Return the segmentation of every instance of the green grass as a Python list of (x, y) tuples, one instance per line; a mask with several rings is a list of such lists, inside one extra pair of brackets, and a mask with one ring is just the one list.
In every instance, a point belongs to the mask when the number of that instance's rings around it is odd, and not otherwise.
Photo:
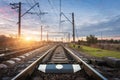
[(71, 44), (69, 45), (73, 48), (77, 48), (76, 49), (87, 54), (91, 56), (97, 57), (101, 57), (99, 58), (104, 57), (109, 57), (107, 56), (112, 57), (119, 58), (120, 60), (120, 52), (116, 51), (104, 50), (105, 49), (94, 48), (86, 46), (81, 46), (81, 48), (78, 48), (78, 45), (75, 45), (75, 47), (73, 47), (73, 44)]

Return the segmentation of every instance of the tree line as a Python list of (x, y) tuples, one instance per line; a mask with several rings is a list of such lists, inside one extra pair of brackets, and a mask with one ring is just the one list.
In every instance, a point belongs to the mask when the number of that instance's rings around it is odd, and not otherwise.
[(88, 35), (90, 36), (86, 36), (86, 41), (80, 40), (78, 40), (78, 44), (85, 44), (89, 45), (99, 43), (113, 43), (117, 44), (120, 43), (120, 40), (109, 39), (111, 40), (106, 39), (102, 40), (98, 40), (98, 38), (93, 35)]

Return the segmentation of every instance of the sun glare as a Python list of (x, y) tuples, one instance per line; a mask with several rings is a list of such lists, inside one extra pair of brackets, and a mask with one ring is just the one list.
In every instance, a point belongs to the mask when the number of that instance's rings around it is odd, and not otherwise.
[(31, 41), (33, 39), (30, 37), (25, 37), (26, 42), (27, 41)]

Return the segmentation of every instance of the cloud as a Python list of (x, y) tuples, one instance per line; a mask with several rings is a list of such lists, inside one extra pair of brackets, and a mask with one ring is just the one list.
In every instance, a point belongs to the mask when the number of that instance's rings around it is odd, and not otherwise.
[(14, 10), (11, 9), (10, 6), (4, 6), (0, 7), (0, 14), (1, 12), (0, 16), (2, 16), (8, 18), (8, 19), (13, 18), (18, 16), (18, 13)]
[(106, 36), (111, 36), (120, 35), (120, 16), (116, 16), (111, 19), (107, 21), (102, 22), (95, 24), (88, 24), (87, 26), (83, 26), (78, 29), (79, 34), (82, 35), (91, 35), (89, 34), (100, 35), (102, 33)]

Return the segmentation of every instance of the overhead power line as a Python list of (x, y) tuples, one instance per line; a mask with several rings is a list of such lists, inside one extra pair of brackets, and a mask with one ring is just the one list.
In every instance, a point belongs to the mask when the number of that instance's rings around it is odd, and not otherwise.
[[(42, 12), (40, 8), (40, 4), (38, 4), (39, 15), (38, 13), (38, 15), (41, 21), (41, 14)], [(35, 4), (36, 3), (38, 3), (34, 0), (33, 0)]]
[(68, 18), (62, 11), (61, 14), (62, 15), (71, 23), (73, 22), (69, 19)]
[(54, 13), (55, 11), (55, 15), (58, 16), (56, 12), (57, 11), (54, 6), (53, 6), (51, 1), (49, 0), (48, 1), (48, 2), (51, 7), (53, 11)]
[[(40, 13), (42, 12), (40, 8), (40, 4), (39, 3), (38, 9)], [(38, 3), (34, 0), (33, 0), (35, 4), (36, 3)]]
[[(47, 12), (42, 12), (40, 8), (40, 3), (35, 1), (36, 0), (32, 0), (35, 2), (33, 3), (38, 3), (38, 7), (37, 5), (39, 12), (40, 13), (37, 13), (39, 16), (41, 21), (41, 15), (48, 14)], [(36, 13), (32, 13), (35, 14), (36, 14)]]
[(24, 13), (21, 15), (21, 17), (25, 15), (27, 13), (37, 5), (40, 3), (37, 3), (35, 4), (29, 9)]
[[(39, 18), (41, 21), (41, 17), (38, 12), (36, 12), (36, 11), (33, 7), (34, 12), (35, 10), (36, 14)], [(31, 8), (32, 6), (29, 2), (28, 0), (26, 0), (26, 1)], [(29, 15), (29, 13), (32, 14), (32, 12), (28, 12)]]

